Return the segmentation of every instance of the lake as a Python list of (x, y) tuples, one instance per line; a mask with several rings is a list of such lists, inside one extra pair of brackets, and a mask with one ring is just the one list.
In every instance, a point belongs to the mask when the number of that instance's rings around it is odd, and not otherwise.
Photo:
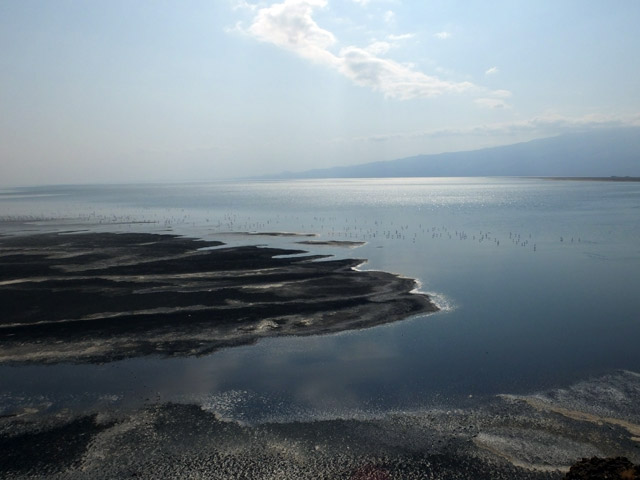
[[(502, 393), (523, 394), (565, 386), (591, 377), (621, 370), (640, 371), (640, 183), (494, 178), (413, 178), (387, 179), (227, 182), (201, 184), (31, 187), (0, 190), (0, 218), (17, 221), (3, 224), (4, 233), (68, 230), (165, 232), (222, 241), (231, 245), (264, 245), (299, 248), (320, 254), (367, 259), (360, 268), (389, 271), (419, 280), (420, 290), (433, 296), (442, 311), (379, 327), (324, 336), (273, 338), (248, 346), (226, 349), (202, 358), (140, 358), (99, 365), (0, 366), (2, 411), (30, 402), (54, 409), (136, 405), (152, 401), (196, 403), (224, 417), (250, 423), (297, 420), (370, 417), (440, 405), (456, 405), (471, 397), (480, 398)], [(367, 242), (359, 248), (299, 245), (300, 237), (248, 235), (244, 232), (289, 232), (318, 234), (315, 240), (343, 240)]]

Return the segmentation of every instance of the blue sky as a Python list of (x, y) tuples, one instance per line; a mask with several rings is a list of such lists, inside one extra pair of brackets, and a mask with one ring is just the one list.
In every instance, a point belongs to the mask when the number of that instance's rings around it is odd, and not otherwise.
[(612, 126), (640, 125), (640, 1), (408, 1), (404, 0), (160, 1), (0, 0), (0, 185), (161, 181), (200, 181), (362, 163), (428, 153), (463, 150), (510, 143), (574, 131)]

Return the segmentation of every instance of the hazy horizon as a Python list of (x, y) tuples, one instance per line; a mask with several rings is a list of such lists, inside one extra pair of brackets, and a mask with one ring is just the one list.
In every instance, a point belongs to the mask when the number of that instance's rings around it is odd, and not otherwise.
[(585, 130), (640, 125), (640, 98), (636, 83), (640, 73), (637, 57), (640, 43), (636, 26), (640, 5), (634, 1), (605, 4), (577, 2), (499, 2), (487, 7), (485, 3), (417, 2), (394, 0), (318, 0), (187, 2), (178, 4), (142, 2), (83, 3), (32, 1), (0, 3), (1, 59), (0, 186), (16, 185), (210, 181), (361, 164), (420, 155), (480, 149)]

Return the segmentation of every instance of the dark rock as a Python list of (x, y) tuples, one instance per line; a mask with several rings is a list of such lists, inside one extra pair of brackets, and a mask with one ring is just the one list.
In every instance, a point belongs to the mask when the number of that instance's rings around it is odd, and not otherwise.
[(634, 464), (625, 457), (605, 458), (592, 457), (591, 459), (584, 458), (572, 466), (564, 478), (567, 480), (603, 480), (607, 479), (626, 480), (636, 480), (640, 479), (640, 466)]

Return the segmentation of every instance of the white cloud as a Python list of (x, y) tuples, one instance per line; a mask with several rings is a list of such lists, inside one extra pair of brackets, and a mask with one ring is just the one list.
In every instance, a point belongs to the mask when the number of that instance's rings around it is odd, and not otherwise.
[(313, 9), (327, 6), (327, 0), (286, 0), (282, 3), (276, 4), (259, 10), (252, 24), (249, 28), (249, 32), (257, 38), (295, 52), (305, 58), (315, 61), (337, 65), (340, 61), (327, 49), (337, 41), (332, 33), (322, 28), (313, 20), (312, 15)]
[(440, 31), (442, 32), (438, 32), (433, 35), (435, 37), (442, 40), (450, 38), (453, 35), (449, 32), (445, 31)]
[(492, 67), (491, 67), (485, 71), (485, 75), (492, 75), (498, 73), (499, 71), (498, 67), (494, 66)]
[(391, 34), (387, 36), (387, 39), (391, 41), (400, 41), (408, 39), (415, 37), (415, 34), (411, 33), (406, 33), (408, 34), (401, 34), (397, 35)]
[(393, 11), (389, 10), (387, 11), (386, 11), (383, 17), (385, 22), (389, 24), (389, 23), (393, 23), (395, 20), (395, 14)]
[(365, 49), (354, 46), (345, 47), (336, 55), (330, 50), (336, 43), (336, 39), (332, 33), (320, 27), (312, 17), (314, 9), (325, 7), (328, 0), (283, 0), (285, 1), (258, 10), (247, 32), (262, 41), (270, 43), (294, 52), (304, 58), (327, 65), (337, 70), (358, 85), (368, 87), (390, 98), (404, 99), (431, 97), (447, 93), (459, 93), (479, 88), (469, 82), (452, 82), (440, 79), (415, 70), (410, 67), (380, 56), (387, 52), (393, 46), (385, 42), (376, 42)]
[[(370, 45), (366, 47), (366, 50), (371, 53), (378, 56), (386, 54), (390, 49), (399, 47), (401, 42), (407, 39), (414, 37), (414, 34), (404, 34), (402, 35), (387, 35), (385, 39), (389, 41), (373, 41)], [(409, 66), (409, 64), (405, 64), (405, 66)]]
[(458, 93), (475, 88), (473, 84), (466, 82), (456, 83), (444, 81), (413, 70), (392, 60), (380, 58), (363, 49), (356, 47), (348, 47), (339, 52), (342, 63), (340, 71), (358, 85), (369, 87), (376, 91), (382, 92), (385, 96), (404, 100), (413, 98), (426, 97), (431, 97), (450, 92)]
[(374, 55), (381, 55), (387, 53), (391, 49), (392, 45), (387, 42), (382, 42), (378, 41), (371, 44), (365, 49), (369, 52)]
[(356, 3), (362, 5), (362, 6), (366, 6), (370, 1), (371, 0), (353, 0), (355, 4)]
[(233, 0), (232, 5), (232, 9), (235, 10), (245, 9), (246, 10), (255, 11), (257, 7), (257, 5), (251, 4), (249, 3), (245, 0)]
[(491, 95), (494, 97), (501, 98), (508, 98), (512, 96), (512, 92), (508, 90), (500, 89), (498, 90), (491, 91)]

